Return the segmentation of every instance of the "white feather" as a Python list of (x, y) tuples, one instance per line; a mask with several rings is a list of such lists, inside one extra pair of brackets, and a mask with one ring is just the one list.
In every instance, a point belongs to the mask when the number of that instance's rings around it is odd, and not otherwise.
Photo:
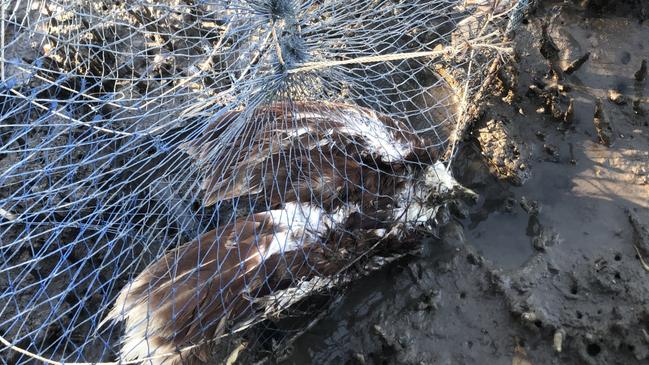
[[(391, 162), (400, 160), (411, 151), (412, 145), (408, 143), (400, 143), (395, 137), (394, 132), (390, 131), (386, 125), (380, 120), (375, 112), (363, 109), (351, 107), (343, 107), (345, 108), (329, 109), (325, 108), (321, 111), (300, 111), (295, 114), (295, 118), (330, 119), (333, 115), (337, 118), (343, 121), (344, 127), (335, 132), (347, 134), (351, 137), (363, 137), (366, 142), (366, 148), (372, 153), (382, 157), (380, 158), (386, 162)], [(329, 129), (328, 134), (331, 135), (334, 131)]]

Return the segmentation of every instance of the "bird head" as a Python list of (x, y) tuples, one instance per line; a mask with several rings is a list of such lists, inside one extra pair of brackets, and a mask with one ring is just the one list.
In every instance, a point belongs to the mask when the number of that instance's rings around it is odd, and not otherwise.
[(437, 228), (446, 225), (455, 215), (462, 219), (465, 214), (467, 204), (473, 204), (478, 199), (478, 194), (462, 185), (454, 179), (444, 164), (438, 161), (424, 168), (403, 190), (397, 197), (397, 207), (395, 217), (405, 224), (405, 231), (417, 231), (435, 235)]

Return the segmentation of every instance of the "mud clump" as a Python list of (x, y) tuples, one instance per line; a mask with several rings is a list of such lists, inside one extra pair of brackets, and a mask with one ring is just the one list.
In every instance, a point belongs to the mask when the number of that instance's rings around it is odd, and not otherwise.
[(477, 137), (482, 153), (497, 176), (509, 180), (513, 183), (519, 185), (523, 184), (527, 179), (529, 175), (526, 163), (526, 150), (524, 145), (521, 140), (517, 138), (516, 133), (510, 123), (504, 120), (497, 120), (493, 119), (486, 122), (485, 125), (477, 130)]
[(593, 119), (593, 123), (596, 129), (599, 143), (600, 143), (608, 147), (611, 145), (613, 138), (613, 132), (609, 121), (605, 111), (601, 100), (597, 100), (596, 105), (595, 113)]

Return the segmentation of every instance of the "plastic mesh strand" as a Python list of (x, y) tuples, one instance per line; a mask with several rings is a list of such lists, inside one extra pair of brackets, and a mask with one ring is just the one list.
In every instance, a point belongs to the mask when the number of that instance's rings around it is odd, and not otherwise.
[[(422, 213), (411, 215), (406, 187), (437, 162), (451, 163), (459, 128), (487, 75), (490, 64), (508, 51), (503, 35), (515, 25), (527, 2), (496, 1), (270, 0), (246, 1), (3, 1), (0, 108), (0, 336), (34, 354), (66, 363), (142, 359), (133, 348), (123, 345), (129, 294), (149, 298), (170, 287), (135, 320), (147, 325), (166, 309), (168, 322), (160, 328), (176, 348), (196, 345), (202, 340), (225, 335), (293, 301), (273, 295), (295, 295), (297, 285), (315, 279), (334, 280), (358, 258), (375, 248), (377, 239), (401, 219), (419, 221)], [(0, 356), (5, 363), (28, 363), (32, 357), (4, 350)], [(361, 233), (375, 235), (365, 243), (348, 244), (366, 221), (376, 222)], [(155, 356), (166, 346), (139, 341)], [(144, 288), (132, 287), (146, 272), (152, 273)], [(259, 298), (271, 295), (274, 305), (260, 303)]]

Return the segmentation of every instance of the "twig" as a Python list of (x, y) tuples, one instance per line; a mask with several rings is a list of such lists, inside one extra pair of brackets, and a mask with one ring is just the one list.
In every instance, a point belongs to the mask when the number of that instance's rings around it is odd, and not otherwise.
[(357, 57), (350, 59), (334, 61), (329, 61), (309, 62), (305, 63), (300, 67), (295, 68), (288, 71), (289, 74), (309, 71), (343, 65), (354, 64), (372, 63), (390, 61), (402, 60), (425, 57), (438, 57), (450, 53), (450, 47), (446, 47), (445, 49), (441, 50), (401, 53), (397, 53), (382, 55)]
[[(19, 347), (15, 346), (4, 338), (5, 337), (0, 336), (0, 343), (6, 346), (6, 348), (28, 356), (29, 357), (43, 362), (48, 364), (57, 365), (63, 365), (62, 363), (48, 359), (32, 353)], [(111, 363), (112, 365), (117, 363)], [(69, 363), (68, 365), (73, 365)]]
[(491, 85), (501, 64), (501, 59), (496, 57), (492, 62), (487, 75), (484, 81), (472, 99), (473, 101), (468, 110), (459, 117), (460, 121), (457, 129), (453, 148), (450, 151), (447, 157), (453, 156), (455, 154), (457, 145), (461, 136), (465, 135), (466, 131), (469, 127), (471, 123), (470, 122), (477, 117), (481, 109), (478, 102), (483, 98)]
[(634, 244), (634, 248), (637, 254), (642, 266), (645, 270), (649, 272), (649, 264), (646, 263), (643, 257), (640, 252), (639, 248), (635, 245)]
[[(644, 260), (643, 253), (647, 254), (646, 253), (647, 249), (647, 244), (649, 244), (649, 231), (642, 226), (638, 219), (632, 211), (628, 209), (626, 209), (629, 221), (632, 227), (634, 235), (634, 241), (633, 245), (642, 266), (645, 270), (649, 272), (649, 264)], [(641, 246), (643, 246), (641, 251)]]

